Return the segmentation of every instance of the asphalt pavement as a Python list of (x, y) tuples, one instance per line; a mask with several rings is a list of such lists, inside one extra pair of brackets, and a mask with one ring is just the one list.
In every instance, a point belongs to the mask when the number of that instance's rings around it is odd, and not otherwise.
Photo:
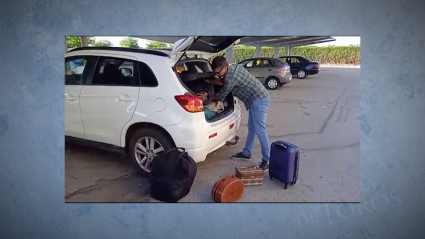
[[(298, 145), (301, 150), (301, 156), (299, 177), (296, 185), (284, 190), (283, 185), (275, 180), (271, 181), (266, 173), (264, 185), (246, 187), (240, 202), (360, 202), (360, 68), (323, 67), (320, 73), (301, 80), (294, 77), (290, 83), (270, 93), (272, 97), (268, 115), (267, 130), (271, 142), (281, 139)], [(66, 143), (65, 148), (65, 202), (158, 202), (149, 197), (149, 184), (147, 179), (137, 174), (131, 163), (123, 156), (113, 153)], [(198, 173), (190, 194), (179, 202), (211, 202), (211, 188), (217, 179), (235, 171), (234, 166), (258, 164), (261, 158), (260, 146), (257, 138), (252, 161), (248, 162), (229, 159), (231, 155), (242, 150), (247, 132), (247, 111), (243, 110), (242, 123), (239, 132), (240, 141), (236, 146), (224, 147), (210, 154), (205, 161), (198, 164)]]

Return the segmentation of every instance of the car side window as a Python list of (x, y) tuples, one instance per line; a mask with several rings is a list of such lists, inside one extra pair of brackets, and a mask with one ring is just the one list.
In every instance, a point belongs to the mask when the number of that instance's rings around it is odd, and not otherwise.
[(91, 84), (92, 85), (117, 86), (139, 86), (140, 84), (138, 75), (138, 71), (135, 72), (137, 62), (131, 60), (118, 58), (108, 57), (99, 57), (98, 62), (94, 71), (93, 78)]
[(179, 74), (180, 73), (187, 70), (187, 68), (185, 64), (184, 63), (180, 63), (176, 66), (176, 70)]
[(298, 64), (301, 62), (296, 58), (291, 58), (291, 63), (294, 64)]
[(146, 64), (142, 62), (138, 62), (139, 68), (140, 78), (141, 86), (144, 87), (157, 87), (158, 85), (158, 81), (155, 75), (150, 67)]
[(274, 67), (278, 66), (278, 63), (276, 61), (272, 60), (270, 60), (270, 65)]
[(254, 60), (251, 60), (247, 62), (244, 64), (244, 67), (248, 68), (252, 68), (254, 64)]
[(289, 58), (285, 58), (285, 62), (289, 64), (291, 63), (291, 58), (287, 57)]
[(85, 70), (90, 57), (88, 56), (83, 56), (79, 57), (70, 57), (65, 59), (65, 85), (78, 85), (82, 84), (84, 70)]
[(271, 65), (271, 61), (265, 59), (264, 61), (263, 59), (262, 66), (265, 67), (270, 67)]
[(262, 67), (262, 60), (260, 59), (258, 59), (254, 61), (254, 67)]

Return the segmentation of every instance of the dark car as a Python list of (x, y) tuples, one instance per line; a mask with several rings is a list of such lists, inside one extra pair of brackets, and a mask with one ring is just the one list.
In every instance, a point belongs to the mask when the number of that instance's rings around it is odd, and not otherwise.
[(280, 59), (282, 59), (290, 65), (290, 67), (292, 75), (296, 75), (299, 79), (303, 79), (309, 75), (319, 74), (319, 63), (306, 58), (301, 56), (281, 56)]

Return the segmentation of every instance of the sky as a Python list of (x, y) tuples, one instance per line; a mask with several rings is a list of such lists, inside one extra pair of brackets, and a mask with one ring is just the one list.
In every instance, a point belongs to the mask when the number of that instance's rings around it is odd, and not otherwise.
[[(351, 37), (345, 36), (331, 36), (336, 40), (332, 42), (330, 42), (315, 44), (315, 46), (327, 46), (332, 45), (339, 46), (360, 45), (360, 36), (349, 36)], [(117, 36), (113, 36), (105, 37), (107, 36), (103, 36), (101, 37), (95, 37), (96, 41), (103, 40), (109, 40), (113, 45), (114, 46), (120, 46), (119, 42), (126, 37)], [(145, 47), (145, 45), (150, 41), (142, 39), (138, 39), (139, 45), (141, 47)]]

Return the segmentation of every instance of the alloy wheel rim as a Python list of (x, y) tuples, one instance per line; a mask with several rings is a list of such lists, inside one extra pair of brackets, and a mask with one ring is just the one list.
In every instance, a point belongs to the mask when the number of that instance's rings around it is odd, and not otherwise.
[(151, 137), (142, 137), (136, 142), (135, 153), (136, 160), (139, 165), (144, 171), (149, 172), (151, 171), (151, 164), (155, 156), (164, 151), (164, 149), (162, 145), (155, 139)]
[(268, 85), (269, 87), (273, 89), (276, 88), (278, 83), (277, 82), (275, 79), (271, 79), (273, 80), (269, 80)]

